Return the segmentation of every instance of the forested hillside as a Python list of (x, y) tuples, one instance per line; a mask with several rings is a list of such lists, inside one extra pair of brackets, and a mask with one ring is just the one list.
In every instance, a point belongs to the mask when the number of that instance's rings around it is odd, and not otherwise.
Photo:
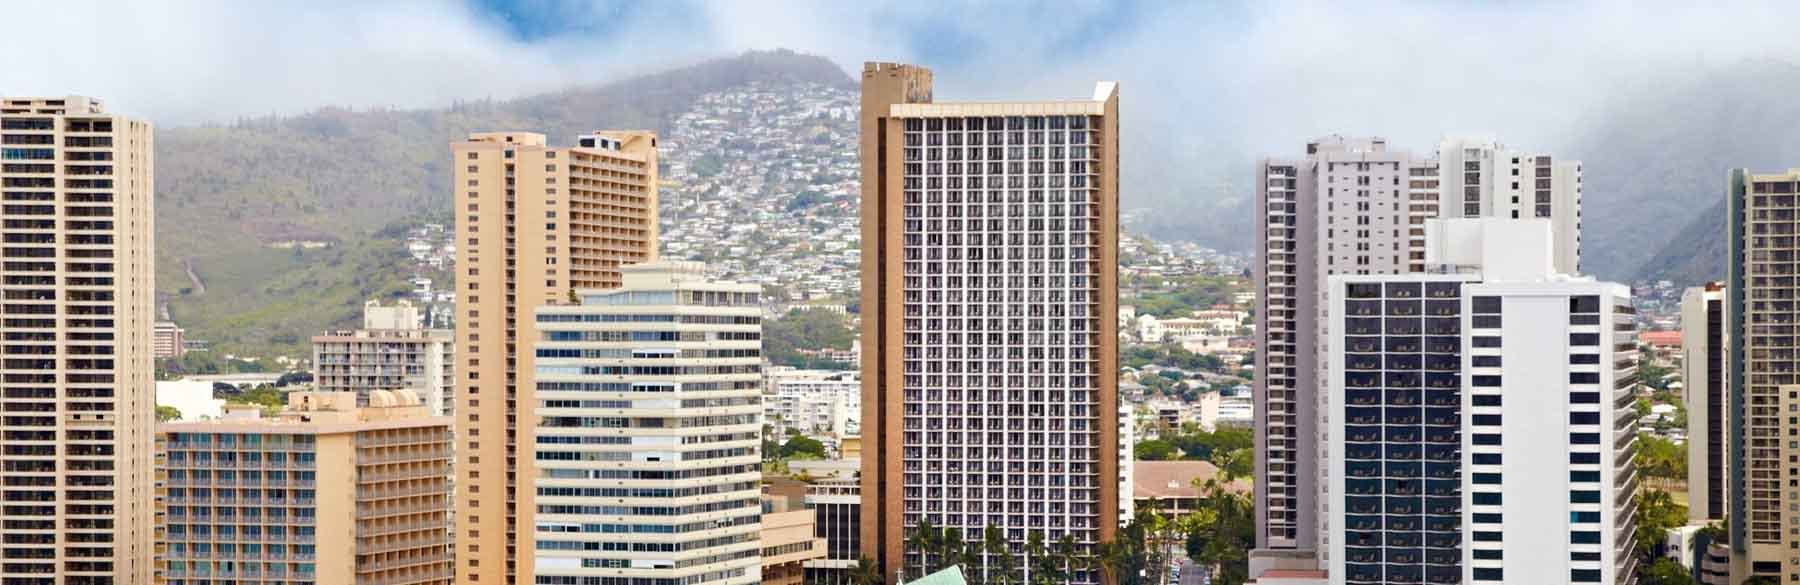
[[(576, 135), (596, 129), (663, 129), (702, 94), (755, 81), (797, 81), (849, 86), (852, 82), (839, 67), (821, 58), (781, 51), (750, 53), (642, 77), (515, 100), (463, 102), (446, 109), (357, 111), (329, 108), (304, 115), (246, 120), (226, 126), (158, 129), (157, 140), (158, 289), (171, 318), (188, 328), (188, 337), (207, 340), (223, 351), (279, 350), (302, 355), (307, 336), (327, 328), (355, 323), (363, 299), (403, 294), (413, 273), (402, 241), (405, 228), (423, 221), (449, 222), (449, 143), (474, 131), (508, 129), (543, 132), (556, 144), (570, 144)], [(295, 242), (325, 243), (325, 248), (278, 247)]]

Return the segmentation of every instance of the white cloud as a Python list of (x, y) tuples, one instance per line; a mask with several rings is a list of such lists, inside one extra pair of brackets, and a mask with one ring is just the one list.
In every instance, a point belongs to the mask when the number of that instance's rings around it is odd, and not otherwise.
[(559, 17), (595, 30), (527, 42), (511, 37), (493, 17), (455, 2), (249, 2), (190, 0), (137, 3), (63, 0), (9, 6), (9, 14), (31, 14), (0, 37), (8, 61), (0, 70), (0, 94), (85, 94), (106, 98), (116, 109), (168, 125), (223, 121), (242, 116), (300, 112), (323, 105), (429, 107), (461, 99), (514, 97), (749, 49), (788, 48), (827, 56), (851, 72), (864, 60), (908, 60), (936, 67), (942, 98), (1084, 97), (1096, 79), (1122, 81), (1128, 126), (1161, 157), (1192, 157), (1211, 151), (1291, 153), (1306, 137), (1331, 132), (1385, 134), (1401, 145), (1424, 149), (1442, 132), (1485, 132), (1520, 145), (1556, 142), (1589, 111), (1620, 91), (1703, 67), (1747, 58), (1800, 56), (1800, 35), (1791, 34), (1800, 4), (1770, 1), (1715, 3), (1597, 1), (1576, 3), (1292, 2), (1110, 4), (1102, 2), (952, 3), (801, 1), (561, 5)]

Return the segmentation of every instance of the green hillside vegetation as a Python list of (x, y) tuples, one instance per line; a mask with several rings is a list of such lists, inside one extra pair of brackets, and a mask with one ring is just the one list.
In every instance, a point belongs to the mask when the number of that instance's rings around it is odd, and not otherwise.
[[(434, 110), (350, 110), (334, 107), (299, 116), (243, 120), (231, 125), (160, 129), (157, 138), (158, 290), (172, 318), (187, 328), (189, 338), (212, 341), (216, 350), (255, 354), (271, 351), (303, 356), (309, 335), (354, 323), (363, 300), (401, 295), (414, 272), (401, 244), (405, 228), (426, 221), (451, 223), (448, 144), (478, 130), (518, 130), (544, 132), (553, 144), (571, 144), (577, 135), (597, 129), (663, 129), (701, 95), (756, 80), (851, 84), (844, 72), (826, 59), (778, 51), (755, 52), (628, 80), (507, 101), (474, 101)], [(270, 246), (295, 240), (331, 243), (331, 248), (295, 251)], [(194, 283), (185, 272), (190, 264), (202, 283)]]
[(794, 308), (780, 318), (764, 322), (764, 351), (772, 364), (814, 369), (853, 369), (855, 364), (841, 364), (827, 360), (810, 358), (800, 353), (800, 349), (850, 349), (854, 334), (845, 315), (828, 310)]

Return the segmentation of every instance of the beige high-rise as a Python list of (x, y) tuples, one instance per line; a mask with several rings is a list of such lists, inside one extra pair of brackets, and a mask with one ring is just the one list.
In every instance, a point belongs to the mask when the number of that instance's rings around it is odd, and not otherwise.
[(6, 536), (0, 547), (0, 582), (18, 585), (148, 583), (152, 579), (153, 482), (152, 437), (154, 421), (152, 330), (154, 325), (152, 129), (149, 123), (107, 113), (98, 99), (72, 96), (59, 98), (0, 98), (0, 190), (3, 194), (4, 307), (0, 307), (0, 334), (6, 338), (0, 408), (6, 413), (0, 424), (4, 485), (0, 485), (0, 521)]
[[(912, 578), (927, 561), (906, 537), (923, 519), (977, 542), (987, 526), (999, 528), (1018, 553), (1033, 532), (1049, 541), (1071, 535), (1084, 550), (1111, 537), (1118, 524), (1117, 277), (1119, 129), (1117, 84), (1100, 82), (1090, 100), (984, 103), (934, 103), (930, 70), (905, 64), (868, 63), (861, 74), (863, 436), (861, 547), (891, 575), (903, 566)], [(966, 570), (984, 582), (998, 580), (990, 554)], [(1069, 583), (1097, 582), (1098, 572), (1076, 566)]]
[(531, 317), (536, 306), (569, 299), (574, 289), (607, 289), (620, 285), (620, 266), (655, 260), (657, 233), (657, 138), (650, 132), (599, 132), (579, 138), (578, 147), (548, 147), (542, 134), (523, 132), (474, 133), (467, 141), (452, 144), (453, 196), (459, 261), (456, 286), (458, 363), (454, 407), (457, 435), (456, 580), (463, 584), (506, 585), (530, 582), (532, 497), (530, 475), (535, 423), (531, 344), (538, 336)]
[(1800, 229), (1800, 167), (1783, 172), (1760, 174), (1737, 168), (1728, 174), (1726, 230), (1728, 249), (1724, 302), (1725, 389), (1722, 397), (1728, 416), (1724, 503), (1729, 522), (1731, 558), (1730, 583), (1741, 583), (1753, 577), (1770, 577), (1781, 583), (1800, 582), (1800, 493), (1795, 486), (1800, 480), (1800, 445), (1793, 439), (1800, 430), (1793, 413), (1800, 410), (1800, 374), (1796, 374), (1796, 347), (1800, 345), (1800, 332), (1795, 326), (1797, 286), (1795, 263), (1800, 260), (1795, 232)]
[(263, 418), (256, 407), (233, 409), (222, 420), (164, 424), (159, 429), (166, 477), (160, 490), (167, 510), (161, 522), (162, 576), (170, 585), (244, 584), (447, 585), (452, 582), (449, 532), (451, 435), (449, 418), (433, 416), (416, 392), (374, 391), (365, 407), (358, 407), (356, 393), (290, 393), (288, 409), (273, 418)]

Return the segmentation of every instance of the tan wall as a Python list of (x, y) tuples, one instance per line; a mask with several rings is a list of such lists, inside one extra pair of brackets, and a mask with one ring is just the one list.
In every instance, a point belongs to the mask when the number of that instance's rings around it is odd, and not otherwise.
[(867, 64), (862, 77), (860, 155), (862, 189), (861, 220), (863, 249), (861, 271), (864, 314), (862, 336), (863, 425), (862, 490), (864, 497), (861, 541), (864, 554), (879, 561), (888, 575), (902, 565), (902, 499), (885, 491), (901, 486), (901, 409), (902, 355), (898, 349), (902, 343), (901, 248), (902, 223), (901, 122), (887, 117), (890, 104), (931, 100), (932, 76), (928, 69), (897, 64)]
[(356, 537), (356, 490), (357, 466), (355, 456), (354, 433), (338, 433), (317, 436), (316, 493), (316, 574), (318, 583), (355, 583)]
[[(481, 132), (451, 146), (456, 243), (460, 251), (456, 287), (458, 306), (456, 342), (462, 349), (454, 368), (459, 374), (454, 392), (457, 436), (457, 579), (459, 583), (490, 585), (512, 583), (508, 575), (531, 575), (532, 448), (536, 423), (531, 343), (538, 335), (531, 311), (541, 304), (566, 302), (571, 289), (619, 286), (617, 266), (651, 260), (656, 254), (656, 157), (654, 133), (633, 131), (598, 133), (622, 141), (621, 151), (548, 147), (543, 135), (525, 132)], [(512, 290), (508, 291), (506, 233), (509, 223), (514, 231)], [(507, 213), (505, 164), (513, 163), (513, 212)], [(511, 160), (502, 156), (510, 136), (515, 153)], [(516, 471), (516, 488), (507, 488), (508, 474)], [(506, 380), (509, 360), (516, 378)], [(629, 173), (618, 170), (629, 165), (641, 172)], [(524, 553), (510, 558), (508, 546)], [(513, 438), (508, 438), (510, 416)]]

